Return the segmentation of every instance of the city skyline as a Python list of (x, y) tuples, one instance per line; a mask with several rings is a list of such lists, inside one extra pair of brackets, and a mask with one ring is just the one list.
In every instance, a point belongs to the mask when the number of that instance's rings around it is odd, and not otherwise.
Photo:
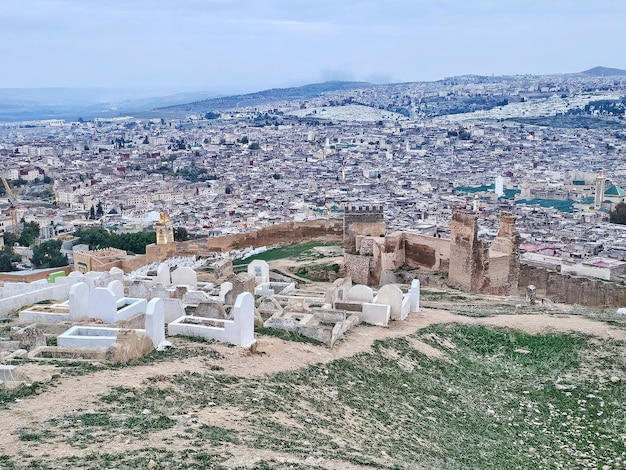
[(354, 80), (381, 83), (429, 80), (464, 74), (540, 74), (578, 72), (597, 65), (619, 67), (619, 20), (626, 12), (626, 5), (612, 0), (564, 2), (499, 2), (484, 0), (470, 4), (455, 0), (442, 2), (394, 0), (386, 3), (354, 0), (338, 2), (220, 0), (198, 1), (79, 2), (72, 0), (6, 1), (0, 38), (11, 47), (4, 49), (4, 62), (17, 68), (0, 78), (0, 87), (77, 87), (140, 88), (163, 92), (200, 90), (218, 93), (236, 93), (331, 80)]

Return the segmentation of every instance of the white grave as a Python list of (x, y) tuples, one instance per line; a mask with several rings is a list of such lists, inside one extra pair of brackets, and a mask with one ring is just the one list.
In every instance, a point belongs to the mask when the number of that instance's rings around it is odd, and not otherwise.
[(361, 321), (370, 324), (380, 326), (388, 326), (390, 320), (391, 314), (391, 307), (385, 304), (363, 303), (361, 317)]
[(71, 287), (69, 294), (69, 316), (70, 320), (74, 321), (86, 318), (89, 318), (89, 295), (90, 297), (89, 287), (86, 283), (80, 282)]
[(165, 338), (165, 332), (164, 328), (165, 318), (165, 307), (163, 299), (152, 299), (147, 305), (145, 325), (146, 334), (151, 338), (154, 346), (158, 350), (162, 350), (166, 347), (171, 345)]
[(391, 284), (380, 287), (375, 303), (389, 305), (391, 309), (391, 320), (404, 320), (408, 314), (408, 310), (403, 308), (403, 293), (398, 286)]
[(410, 312), (420, 312), (420, 283), (419, 279), (414, 279), (411, 284), (409, 291), (410, 303)]
[(171, 280), (170, 269), (168, 265), (164, 263), (160, 263), (157, 270), (156, 282), (162, 284), (163, 286), (167, 286), (171, 285)]
[(178, 335), (200, 337), (207, 339), (213, 339), (243, 347), (248, 347), (255, 343), (254, 334), (254, 327), (255, 313), (254, 298), (251, 293), (245, 292), (237, 296), (232, 312), (233, 320), (226, 320), (210, 319), (192, 316), (188, 316), (182, 317), (168, 324), (168, 333), (171, 335)]
[(373, 291), (370, 287), (363, 285), (356, 285), (348, 290), (347, 295), (347, 301), (352, 302), (372, 302), (374, 295)]
[(270, 282), (269, 270), (269, 266), (267, 262), (262, 260), (253, 260), (248, 266), (248, 274), (249, 274), (255, 277), (255, 281), (256, 285)]
[(189, 267), (180, 267), (171, 273), (171, 278), (172, 284), (177, 285), (185, 285), (191, 287), (192, 289), (196, 289), (198, 284), (196, 271)]
[(118, 300), (124, 297), (124, 287), (123, 282), (122, 282), (118, 280), (113, 280), (108, 284), (107, 288), (115, 294), (116, 300)]

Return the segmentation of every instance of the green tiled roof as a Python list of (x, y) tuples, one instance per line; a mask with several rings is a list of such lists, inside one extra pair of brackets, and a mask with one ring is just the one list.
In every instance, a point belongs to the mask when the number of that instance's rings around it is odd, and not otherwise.
[(617, 196), (622, 197), (626, 196), (626, 191), (623, 190), (623, 189), (616, 185), (612, 185), (612, 186), (605, 190), (604, 195), (607, 196)]

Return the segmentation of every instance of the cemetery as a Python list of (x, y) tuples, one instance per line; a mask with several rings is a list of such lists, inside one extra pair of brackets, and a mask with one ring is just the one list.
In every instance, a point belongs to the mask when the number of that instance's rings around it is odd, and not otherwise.
[[(383, 286), (376, 292), (366, 285), (354, 285), (349, 278), (338, 278), (329, 288), (321, 289), (310, 286), (297, 288), (295, 282), (273, 279), (267, 262), (259, 259), (249, 262), (246, 272), (233, 273), (231, 260), (219, 259), (215, 282), (199, 281), (197, 271), (181, 262), (162, 262), (133, 276), (127, 276), (118, 267), (106, 272), (72, 273), (68, 276), (56, 275), (43, 282), (25, 285), (7, 283), (5, 290), (11, 294), (11, 305), (25, 306), (17, 309), (21, 331), (28, 331), (33, 340), (29, 342), (12, 340), (0, 341), (0, 350), (5, 361), (21, 357), (37, 360), (99, 360), (117, 362), (131, 359), (154, 350), (164, 350), (171, 345), (165, 337), (194, 337), (249, 349), (255, 342), (255, 327), (275, 328), (296, 333), (332, 347), (351, 329), (363, 322), (388, 328), (390, 321), (403, 321), (410, 311), (419, 312), (419, 281), (415, 281), (407, 294), (394, 285)], [(39, 302), (28, 306), (34, 294)]]

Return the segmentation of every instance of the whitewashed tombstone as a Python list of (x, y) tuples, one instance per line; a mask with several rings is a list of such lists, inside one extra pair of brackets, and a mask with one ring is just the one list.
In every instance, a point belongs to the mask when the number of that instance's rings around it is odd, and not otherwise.
[(414, 279), (411, 284), (409, 291), (410, 301), (410, 312), (420, 312), (420, 283), (419, 279)]
[(117, 311), (117, 300), (113, 291), (107, 288), (95, 288), (90, 294), (88, 303), (89, 317), (101, 319), (104, 323), (113, 323), (115, 320), (115, 315)]
[(248, 266), (248, 274), (249, 274), (255, 277), (255, 282), (258, 286), (258, 284), (267, 283), (270, 281), (269, 274), (269, 266), (267, 262), (262, 260), (253, 260)]
[(172, 284), (177, 285), (184, 285), (189, 286), (194, 289), (198, 288), (197, 287), (197, 275), (196, 271), (189, 267), (179, 267), (171, 273)]
[(124, 286), (122, 282), (118, 280), (114, 280), (109, 283), (107, 287), (109, 290), (113, 292), (117, 300), (118, 300), (124, 297)]
[(374, 295), (373, 291), (370, 287), (363, 285), (356, 285), (348, 290), (347, 295), (347, 301), (360, 302), (372, 302)]
[(160, 299), (163, 301), (165, 313), (165, 322), (169, 323), (185, 315), (185, 313), (182, 301), (179, 299)]
[(182, 299), (184, 304), (189, 305), (197, 305), (202, 302), (205, 302), (209, 300), (207, 293), (203, 291), (193, 290), (195, 291), (187, 291), (184, 295)]
[(390, 305), (391, 320), (403, 320), (407, 317), (402, 315), (403, 294), (399, 287), (392, 284), (383, 286), (379, 289), (376, 302), (378, 304)]
[(254, 297), (250, 292), (245, 292), (238, 295), (233, 308), (233, 318), (238, 328), (239, 338), (239, 346), (247, 347), (255, 343), (254, 335), (255, 309)]
[(164, 263), (160, 263), (157, 270), (156, 282), (161, 284), (168, 287), (171, 283), (170, 269), (168, 265)]
[(149, 289), (149, 298), (170, 298), (170, 293), (167, 289), (166, 287), (161, 284), (158, 284)]
[(74, 321), (86, 318), (89, 318), (89, 298), (90, 294), (88, 285), (82, 281), (71, 286), (69, 293), (69, 316), (70, 320)]
[(124, 271), (118, 267), (113, 267), (109, 270), (109, 274), (113, 276), (115, 276), (124, 275)]
[(129, 288), (129, 298), (142, 298), (149, 299), (149, 289), (147, 281), (135, 280), (130, 283)]
[(220, 301), (224, 302), (227, 294), (233, 289), (233, 284), (230, 282), (225, 282), (220, 285), (220, 289), (219, 296)]
[(146, 333), (151, 339), (155, 348), (158, 348), (163, 346), (165, 342), (165, 330), (164, 326), (165, 322), (165, 311), (164, 304), (162, 299), (153, 299), (148, 302), (145, 320), (145, 327)]

